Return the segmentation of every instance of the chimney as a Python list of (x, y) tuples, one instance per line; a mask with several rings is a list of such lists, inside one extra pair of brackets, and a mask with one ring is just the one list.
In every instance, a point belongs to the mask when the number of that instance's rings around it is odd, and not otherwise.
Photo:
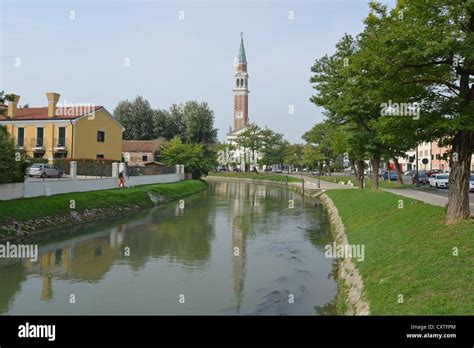
[(56, 109), (57, 103), (60, 97), (60, 94), (53, 92), (47, 92), (46, 95), (47, 95), (48, 103), (48, 117), (53, 118), (51, 117), (55, 117), (56, 113)]
[(7, 116), (12, 119), (16, 117), (17, 105), (19, 101), (20, 97), (21, 96), (15, 95), (13, 95), (13, 101), (9, 101), (8, 104)]

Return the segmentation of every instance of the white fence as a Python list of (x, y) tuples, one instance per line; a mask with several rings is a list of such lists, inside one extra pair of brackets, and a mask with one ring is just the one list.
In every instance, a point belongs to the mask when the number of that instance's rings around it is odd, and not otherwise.
[[(54, 180), (31, 181), (27, 179), (24, 183), (4, 184), (0, 185), (0, 200), (9, 200), (13, 199), (43, 196), (47, 196), (66, 193), (77, 192), (82, 192), (112, 189), (118, 187), (118, 174), (116, 173), (117, 177), (107, 178), (79, 179), (77, 178)], [(175, 182), (184, 180), (184, 165), (176, 165), (176, 173), (171, 174), (149, 175), (125, 177), (125, 182), (126, 186), (136, 186), (150, 184)]]

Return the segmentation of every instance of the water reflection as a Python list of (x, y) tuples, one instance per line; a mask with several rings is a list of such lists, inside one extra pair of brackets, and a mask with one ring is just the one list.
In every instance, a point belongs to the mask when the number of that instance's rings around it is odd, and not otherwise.
[[(91, 284), (87, 287), (81, 287), (82, 305), (74, 308), (74, 313), (97, 314), (119, 313), (124, 314), (208, 314), (217, 313), (232, 314), (265, 313), (272, 314), (313, 313), (316, 305), (323, 306), (332, 300), (335, 289), (334, 283), (327, 280), (331, 262), (320, 257), (323, 245), (330, 242), (326, 212), (318, 205), (312, 208), (293, 192), (278, 187), (237, 183), (211, 183), (207, 191), (185, 199), (184, 208), (177, 202), (162, 208), (158, 208), (119, 218), (88, 224), (63, 235), (55, 236), (40, 244), (38, 262), (0, 262), (0, 313), (53, 314), (70, 313), (70, 306), (66, 310), (68, 294), (80, 284)], [(187, 308), (177, 306), (174, 300), (176, 294), (184, 289), (197, 301)], [(302, 299), (298, 306), (289, 307), (283, 303), (291, 290)], [(137, 293), (144, 299), (140, 304), (127, 302), (124, 298)], [(90, 299), (107, 294), (107, 301), (93, 304)], [(313, 281), (322, 282), (324, 278), (324, 285), (319, 287)], [(233, 294), (233, 298), (228, 297), (227, 286)]]

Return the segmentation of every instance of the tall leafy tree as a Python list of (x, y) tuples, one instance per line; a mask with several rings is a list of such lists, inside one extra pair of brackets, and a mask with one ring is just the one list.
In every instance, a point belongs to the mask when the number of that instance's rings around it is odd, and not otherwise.
[(214, 114), (212, 110), (210, 110), (207, 103), (199, 103), (195, 101), (189, 101), (184, 106), (186, 133), (186, 140), (193, 143), (200, 143), (208, 145), (214, 145), (217, 141), (217, 129), (214, 128)]
[(288, 141), (284, 140), (283, 135), (275, 132), (270, 129), (266, 127), (261, 130), (262, 144), (259, 163), (261, 164), (270, 166), (276, 164), (283, 165), (285, 154), (287, 150), (289, 145)]
[(398, 1), (396, 8), (390, 11), (378, 4), (373, 4), (373, 26), (379, 28), (377, 41), (384, 42), (377, 47), (378, 57), (392, 67), (386, 75), (386, 81), (392, 81), (395, 93), (410, 93), (412, 98), (418, 101), (422, 107), (417, 134), (427, 141), (441, 139), (453, 149), (450, 159), (449, 197), (446, 218), (448, 224), (469, 218), (470, 214), (468, 193), (471, 158), (474, 146), (474, 2), (470, 0), (447, 1), (433, 0), (431, 1)]
[(341, 132), (339, 127), (332, 125), (328, 122), (323, 122), (317, 124), (309, 131), (303, 135), (303, 139), (315, 146), (320, 155), (321, 160), (325, 163), (325, 167), (328, 175), (331, 175), (331, 163), (334, 163), (345, 152), (344, 139), (344, 134)]
[(124, 126), (125, 130), (122, 137), (126, 140), (149, 140), (155, 137), (153, 126), (154, 122), (154, 112), (148, 101), (139, 96), (138, 96), (131, 102), (127, 100), (120, 102), (114, 111), (114, 115), (120, 123)]
[(264, 144), (264, 140), (262, 134), (262, 129), (254, 123), (251, 123), (239, 134), (235, 141), (237, 148), (241, 149), (245, 149), (245, 151), (250, 151), (251, 156), (245, 156), (245, 165), (250, 165), (256, 163), (257, 155), (261, 150)]
[(189, 101), (183, 104), (173, 104), (168, 111), (164, 110), (155, 110), (154, 124), (155, 134), (170, 139), (178, 135), (184, 143), (201, 143), (210, 146), (217, 142), (217, 129), (214, 128), (214, 115), (213, 111), (209, 109), (208, 104), (204, 102), (200, 103), (193, 101)]
[[(302, 144), (292, 144), (290, 145), (289, 145), (285, 154), (285, 158), (284, 159), (286, 164), (296, 167), (300, 167), (301, 170), (304, 162), (303, 155), (304, 145)], [(289, 167), (288, 170), (289, 172)]]

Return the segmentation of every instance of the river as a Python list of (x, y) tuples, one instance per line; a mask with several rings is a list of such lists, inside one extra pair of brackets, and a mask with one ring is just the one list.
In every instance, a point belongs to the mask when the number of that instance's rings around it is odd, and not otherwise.
[(207, 190), (174, 203), (120, 217), (56, 231), (39, 242), (39, 257), (37, 263), (30, 260), (0, 260), (0, 313), (17, 315), (88, 314), (231, 315), (241, 314), (284, 315), (312, 315), (333, 313), (332, 305), (337, 289), (333, 274), (333, 260), (324, 256), (324, 246), (332, 241), (327, 213), (323, 206), (281, 186), (259, 185), (250, 183), (212, 181)]

